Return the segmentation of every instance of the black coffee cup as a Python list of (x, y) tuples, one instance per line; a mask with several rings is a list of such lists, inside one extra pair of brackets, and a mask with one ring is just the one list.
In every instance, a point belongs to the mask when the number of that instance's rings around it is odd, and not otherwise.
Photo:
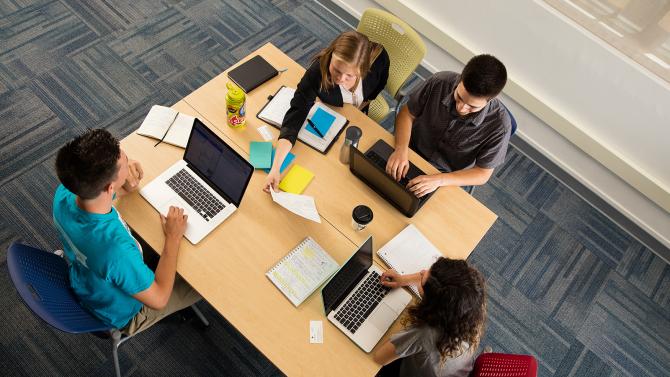
[(372, 210), (368, 207), (364, 205), (359, 205), (354, 208), (352, 215), (352, 228), (357, 231), (363, 230), (373, 219), (373, 214)]

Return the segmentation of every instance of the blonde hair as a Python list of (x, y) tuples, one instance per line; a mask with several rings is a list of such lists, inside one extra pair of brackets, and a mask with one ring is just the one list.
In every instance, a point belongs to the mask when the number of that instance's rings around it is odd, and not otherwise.
[(348, 64), (356, 66), (359, 70), (359, 79), (363, 79), (369, 71), (374, 61), (381, 53), (382, 47), (379, 43), (371, 42), (366, 35), (355, 31), (348, 31), (341, 34), (331, 42), (329, 46), (319, 52), (312, 61), (319, 60), (321, 79), (322, 77), (320, 90), (324, 91), (336, 86), (329, 72), (329, 67), (333, 54)]

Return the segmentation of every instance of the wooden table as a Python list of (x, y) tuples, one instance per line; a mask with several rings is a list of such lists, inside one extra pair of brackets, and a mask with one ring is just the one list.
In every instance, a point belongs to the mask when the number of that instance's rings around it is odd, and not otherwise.
[[(351, 174), (337, 159), (342, 137), (326, 156), (298, 143), (295, 148), (296, 162), (315, 172), (316, 177), (304, 193), (315, 197), (323, 222), (319, 224), (298, 217), (273, 203), (270, 196), (261, 190), (266, 174), (259, 170), (254, 173), (238, 211), (196, 246), (182, 239), (177, 270), (205, 299), (280, 369), (289, 376), (373, 376), (379, 368), (371, 358), (326, 320), (319, 293), (314, 294), (296, 309), (263, 274), (306, 236), (312, 236), (341, 265), (370, 233), (374, 235), (376, 249), (395, 235), (407, 224), (413, 223), (449, 257), (466, 258), (495, 220), (496, 216), (473, 198), (457, 188), (442, 189), (411, 219), (406, 218)], [(197, 116), (247, 159), (250, 140), (262, 140), (256, 129), (262, 123), (253, 117), (280, 85), (295, 86), (305, 70), (269, 43), (257, 51), (276, 67), (289, 67), (288, 71), (253, 91), (247, 100), (248, 124), (245, 130), (238, 131), (227, 128), (225, 114), (225, 84), (228, 78), (224, 72), (173, 106), (176, 110)], [(134, 134), (122, 140), (122, 146), (129, 156), (141, 161), (145, 174), (143, 186), (184, 155), (182, 149), (165, 144), (153, 148), (154, 140)], [(121, 198), (116, 206), (129, 224), (156, 250), (162, 250), (163, 236), (157, 212), (137, 194)], [(391, 136), (355, 108), (347, 106), (339, 110), (354, 124), (363, 129), (362, 150), (381, 137), (393, 145)], [(351, 209), (362, 202), (373, 209), (376, 218), (364, 232), (354, 232), (350, 225)], [(324, 320), (324, 344), (309, 344), (309, 320)], [(411, 160), (426, 172), (436, 172), (429, 164), (412, 153)]]

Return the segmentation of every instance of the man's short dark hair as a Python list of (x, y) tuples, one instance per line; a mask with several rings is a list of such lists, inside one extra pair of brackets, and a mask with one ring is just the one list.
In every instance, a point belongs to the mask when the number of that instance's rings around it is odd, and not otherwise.
[(474, 57), (469, 60), (462, 72), (461, 79), (466, 90), (471, 95), (477, 97), (493, 98), (499, 94), (505, 86), (507, 78), (507, 74), (505, 66), (498, 59), (491, 55), (483, 54)]
[(83, 199), (94, 199), (104, 190), (107, 185), (115, 180), (118, 172), (118, 161), (120, 157), (120, 148), (119, 141), (107, 131), (103, 129), (89, 129), (84, 133), (68, 143), (59, 150), (56, 160), (56, 170), (60, 181), (67, 189)]

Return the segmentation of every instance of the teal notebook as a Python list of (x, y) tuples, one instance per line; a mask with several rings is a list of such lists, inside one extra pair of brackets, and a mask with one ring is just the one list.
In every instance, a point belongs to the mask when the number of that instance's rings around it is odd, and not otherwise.
[[(284, 172), (286, 169), (291, 163), (294, 160), (295, 156), (293, 153), (289, 152), (285, 158), (280, 168), (280, 174)], [(276, 148), (272, 148), (271, 161), (271, 166), (274, 161), (275, 154), (276, 150)], [(263, 170), (267, 173), (271, 172), (270, 171), (270, 168), (268, 168)]]
[(273, 150), (271, 142), (261, 142), (251, 141), (250, 144), (250, 162), (255, 168), (262, 169), (270, 168), (272, 163)]
[(317, 108), (316, 110), (310, 119), (312, 122), (321, 133), (321, 135), (319, 135), (311, 126), (306, 126), (305, 129), (314, 135), (318, 137), (322, 137), (322, 135), (326, 135), (329, 130), (333, 124), (336, 118), (331, 114), (327, 112), (321, 108)]

